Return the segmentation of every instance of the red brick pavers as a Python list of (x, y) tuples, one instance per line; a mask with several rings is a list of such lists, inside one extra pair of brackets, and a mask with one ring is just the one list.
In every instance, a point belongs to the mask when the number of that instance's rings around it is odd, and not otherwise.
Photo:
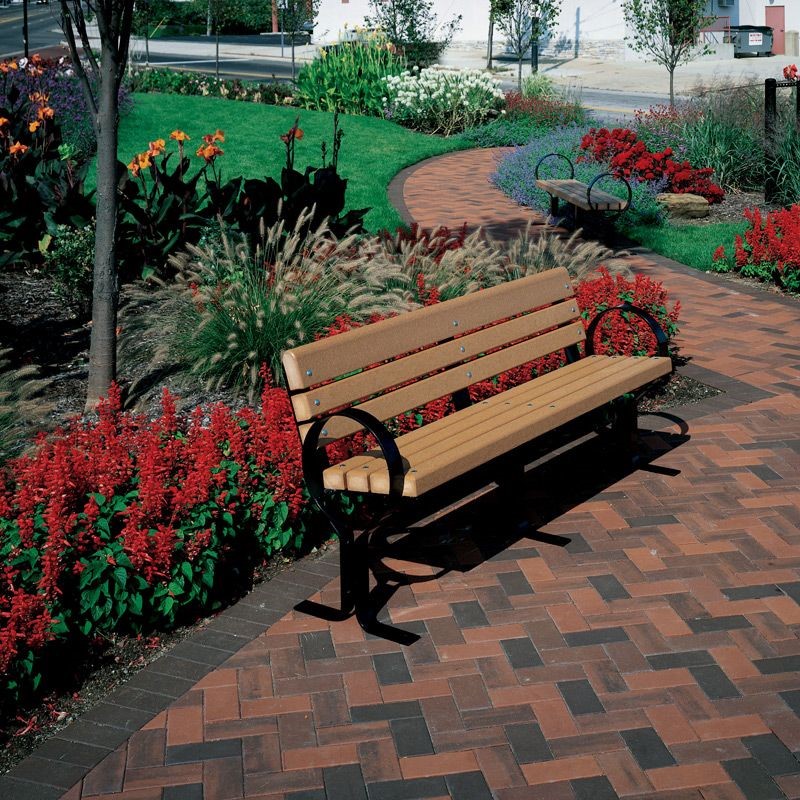
[[(454, 524), (435, 527), (430, 536), (454, 555), (441, 577), (400, 589), (389, 602), (390, 620), (422, 634), (418, 643), (406, 648), (364, 635), (353, 620), (331, 624), (292, 611), (137, 732), (66, 795), (69, 799), (173, 800), (177, 798), (329, 800), (409, 798), (590, 799), (617, 798), (800, 798), (800, 701), (800, 471), (800, 306), (638, 256), (636, 267), (662, 280), (683, 306), (682, 351), (739, 392), (734, 403), (726, 395), (702, 405), (682, 442), (668, 420), (659, 422), (665, 432), (647, 438), (662, 453), (652, 467), (615, 479), (591, 448), (534, 472), (525, 501), (535, 536), (510, 539), (501, 514), (461, 515)], [(408, 212), (426, 225), (475, 221), (500, 227), (526, 216), (486, 183), (493, 154), (481, 150), (438, 158), (412, 172), (401, 189)], [(408, 566), (417, 575), (432, 574), (441, 564), (434, 558)], [(335, 580), (321, 592), (322, 600), (336, 600)]]

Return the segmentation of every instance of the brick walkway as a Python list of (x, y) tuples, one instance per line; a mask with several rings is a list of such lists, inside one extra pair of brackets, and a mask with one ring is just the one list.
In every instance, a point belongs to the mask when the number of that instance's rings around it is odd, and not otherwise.
[[(488, 500), (475, 512), (462, 512), (429, 531), (430, 563), (409, 565), (415, 575), (431, 575), (444, 564), (442, 576), (398, 590), (388, 606), (392, 621), (423, 634), (409, 649), (365, 636), (353, 621), (331, 624), (281, 609), (320, 588), (322, 599), (336, 599), (335, 554), (306, 563), (256, 591), (192, 641), (184, 644), (21, 766), (0, 788), (3, 797), (123, 800), (394, 800), (449, 797), (461, 800), (664, 798), (704, 800), (800, 798), (800, 531), (800, 304), (639, 255), (636, 267), (662, 280), (683, 305), (681, 347), (693, 360), (689, 369), (727, 393), (664, 417), (642, 417), (648, 443), (662, 455), (650, 467), (626, 476), (609, 475), (592, 441), (529, 474), (529, 538), (502, 526), (502, 512)], [(391, 194), (404, 200), (404, 212), (425, 224), (519, 223), (528, 215), (489, 187), (490, 152), (453, 153), (406, 172)], [(680, 436), (680, 420), (688, 420), (688, 436)]]

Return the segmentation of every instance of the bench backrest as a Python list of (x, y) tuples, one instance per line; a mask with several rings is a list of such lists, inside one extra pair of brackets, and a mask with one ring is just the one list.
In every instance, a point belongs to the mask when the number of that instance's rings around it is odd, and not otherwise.
[[(282, 360), (294, 410), (302, 439), (315, 419), (339, 409), (356, 405), (384, 421), (535, 359), (572, 346), (584, 340), (584, 330), (567, 270), (557, 268), (407, 313), (284, 351)], [(331, 418), (320, 441), (327, 444), (361, 429), (359, 424), (349, 419)]]

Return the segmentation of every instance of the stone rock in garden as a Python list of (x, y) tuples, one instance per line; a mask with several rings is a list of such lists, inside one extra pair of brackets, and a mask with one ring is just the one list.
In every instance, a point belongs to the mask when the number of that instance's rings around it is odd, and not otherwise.
[(665, 207), (669, 217), (673, 218), (694, 219), (707, 217), (710, 212), (708, 201), (702, 196), (690, 193), (661, 193), (655, 198), (659, 203)]

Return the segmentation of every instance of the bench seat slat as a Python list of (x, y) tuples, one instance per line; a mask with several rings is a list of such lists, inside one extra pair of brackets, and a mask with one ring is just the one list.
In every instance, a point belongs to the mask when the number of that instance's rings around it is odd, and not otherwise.
[(550, 194), (561, 198), (585, 210), (622, 210), (627, 202), (610, 193), (593, 187), (591, 194), (592, 202), (590, 205), (587, 196), (588, 185), (573, 179), (554, 179), (548, 180), (540, 179), (536, 181), (536, 186)]
[[(576, 382), (566, 380), (560, 390), (551, 382), (548, 388), (540, 378), (425, 427), (429, 433), (423, 449), (408, 454), (404, 448), (416, 431), (395, 440), (407, 464), (403, 495), (416, 497), (465, 473), (470, 470), (570, 421), (670, 372), (670, 358), (636, 358), (596, 356), (588, 373)], [(387, 495), (389, 487), (388, 473), (381, 461), (382, 469), (368, 469), (367, 489), (358, 478), (359, 468), (346, 473), (347, 488)], [(585, 363), (581, 361), (561, 368), (554, 374), (568, 378)], [(460, 431), (451, 423), (447, 426), (441, 423), (460, 418), (476, 408), (483, 411), (462, 418), (468, 421)], [(330, 467), (323, 475), (327, 487), (336, 467)]]
[[(585, 331), (582, 322), (575, 322), (569, 325), (490, 354), (469, 363), (457, 366), (391, 392), (369, 400), (357, 406), (383, 421), (469, 386), (479, 381), (491, 378), (507, 370), (585, 340)], [(320, 442), (326, 444), (360, 430), (361, 426), (352, 420), (339, 417), (330, 420)], [(299, 425), (300, 439), (304, 439), (311, 425)]]
[(350, 377), (319, 386), (291, 397), (297, 421), (311, 420), (332, 410), (358, 401), (414, 379), (480, 356), (484, 353), (578, 319), (579, 314), (577, 304), (573, 299), (475, 332), (362, 372)]
[(289, 389), (293, 391), (307, 388), (389, 359), (450, 339), (453, 335), (466, 333), (489, 324), (549, 305), (575, 295), (565, 268), (556, 268), (427, 307), (414, 310), (383, 321), (378, 326), (367, 326), (300, 346), (285, 352), (282, 359)]
[[(410, 458), (427, 446), (432, 439), (439, 441), (449, 430), (457, 431), (464, 428), (504, 405), (507, 393), (492, 397), (463, 409), (456, 414), (452, 414), (437, 421), (435, 425), (425, 425), (402, 436), (403, 455)], [(571, 365), (568, 371), (561, 369), (546, 373), (535, 380), (509, 390), (521, 400), (541, 396), (594, 375), (605, 366), (602, 356), (589, 356)], [(384, 463), (379, 453), (372, 452), (352, 457), (326, 469), (324, 473), (324, 481), (327, 488), (343, 490), (348, 489), (347, 476), (352, 474), (360, 484), (364, 476), (384, 468)]]

